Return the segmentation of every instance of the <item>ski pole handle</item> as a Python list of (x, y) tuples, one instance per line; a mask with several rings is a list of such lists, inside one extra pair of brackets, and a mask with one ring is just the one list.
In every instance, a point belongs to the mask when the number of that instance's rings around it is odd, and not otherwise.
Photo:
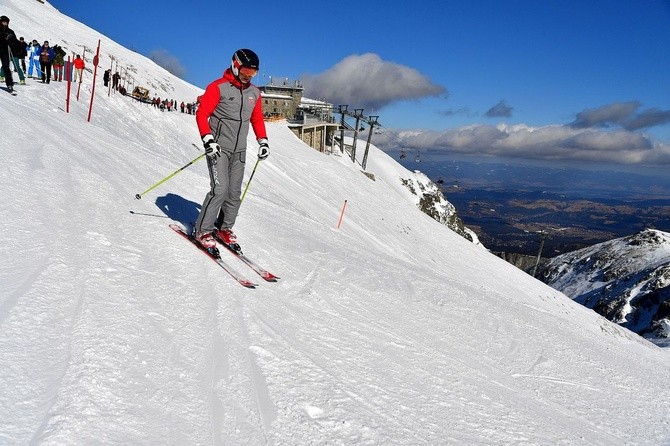
[(188, 163), (161, 180), (143, 192), (135, 195), (135, 198), (139, 200), (145, 194), (159, 186), (173, 177), (191, 165), (198, 161), (207, 155), (203, 153)]

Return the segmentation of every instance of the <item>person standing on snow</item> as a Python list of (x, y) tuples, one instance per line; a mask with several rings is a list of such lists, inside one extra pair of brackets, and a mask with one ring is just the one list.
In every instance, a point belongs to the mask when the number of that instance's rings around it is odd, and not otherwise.
[(4, 15), (0, 17), (0, 61), (2, 70), (4, 73), (4, 78), (7, 89), (10, 93), (13, 93), (14, 85), (10, 63), (10, 56), (11, 48), (17, 45), (17, 39), (15, 33), (9, 27), (9, 18)]
[(121, 77), (117, 70), (112, 77), (112, 89), (117, 90), (118, 90), (118, 84)]
[(45, 41), (39, 51), (39, 57), (40, 69), (42, 73), (42, 83), (46, 83), (49, 84), (51, 79), (52, 67), (53, 60), (55, 56), (53, 49), (49, 46), (49, 42)]
[(196, 115), (196, 120), (206, 153), (211, 187), (205, 198), (195, 226), (195, 240), (205, 248), (214, 248), (218, 239), (236, 251), (241, 252), (236, 236), (232, 231), (241, 203), (241, 187), (245, 168), (247, 135), (250, 123), (259, 144), (258, 159), (263, 160), (269, 156), (269, 148), (262, 110), (261, 91), (250, 82), (259, 71), (259, 57), (250, 49), (239, 49), (233, 54), (230, 68), (225, 69), (223, 77), (211, 83), (202, 96)]
[[(41, 73), (39, 65), (39, 52), (40, 46), (37, 41), (38, 40), (33, 40), (30, 44), (28, 49), (29, 65), (27, 75), (28, 73), (28, 77), (35, 78), (41, 78)], [(33, 69), (35, 69), (35, 76), (33, 76)]]
[(19, 58), (22, 69), (25, 74), (27, 72), (26, 68), (25, 57), (27, 57), (28, 53), (28, 45), (26, 41), (25, 43), (24, 37), (20, 37), (19, 40), (17, 55), (16, 53), (14, 56)]
[(73, 62), (74, 70), (74, 75), (73, 82), (77, 83), (77, 79), (79, 79), (79, 83), (83, 81), (83, 71), (85, 67), (85, 63), (83, 59), (82, 59), (80, 55), (76, 55), (76, 57)]
[[(53, 66), (54, 70), (53, 71), (53, 75), (54, 81), (63, 81), (63, 72), (65, 64), (65, 60), (66, 52), (58, 45), (53, 46), (54, 53)], [(67, 81), (67, 75), (66, 78)]]

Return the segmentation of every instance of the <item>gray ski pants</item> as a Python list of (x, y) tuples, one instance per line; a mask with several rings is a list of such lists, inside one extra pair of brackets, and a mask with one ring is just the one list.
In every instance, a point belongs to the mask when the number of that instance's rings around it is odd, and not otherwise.
[(231, 153), (222, 152), (220, 156), (213, 158), (207, 157), (208, 167), (210, 178), (210, 189), (205, 198), (195, 228), (198, 232), (210, 232), (216, 229), (229, 229), (233, 227), (241, 204), (241, 189), (245, 167), (246, 151)]

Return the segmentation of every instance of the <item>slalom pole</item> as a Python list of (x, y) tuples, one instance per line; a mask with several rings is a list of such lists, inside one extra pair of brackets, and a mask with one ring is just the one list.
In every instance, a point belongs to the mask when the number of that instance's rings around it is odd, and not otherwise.
[(241, 198), (240, 203), (242, 203), (245, 197), (250, 184), (256, 171), (258, 165), (260, 161), (260, 159), (257, 159), (253, 170), (245, 188), (244, 193), (243, 193)]
[(188, 163), (161, 180), (143, 192), (135, 195), (135, 198), (139, 200), (143, 195), (159, 186), (173, 177), (191, 165), (198, 161), (202, 158), (207, 154), (203, 153)]

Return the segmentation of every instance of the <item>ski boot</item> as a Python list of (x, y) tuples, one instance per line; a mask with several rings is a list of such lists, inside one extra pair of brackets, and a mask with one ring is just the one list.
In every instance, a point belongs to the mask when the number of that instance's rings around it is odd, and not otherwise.
[(215, 232), (215, 236), (219, 241), (225, 245), (231, 250), (236, 253), (241, 255), (242, 251), (240, 246), (237, 240), (236, 236), (231, 229), (220, 229)]

